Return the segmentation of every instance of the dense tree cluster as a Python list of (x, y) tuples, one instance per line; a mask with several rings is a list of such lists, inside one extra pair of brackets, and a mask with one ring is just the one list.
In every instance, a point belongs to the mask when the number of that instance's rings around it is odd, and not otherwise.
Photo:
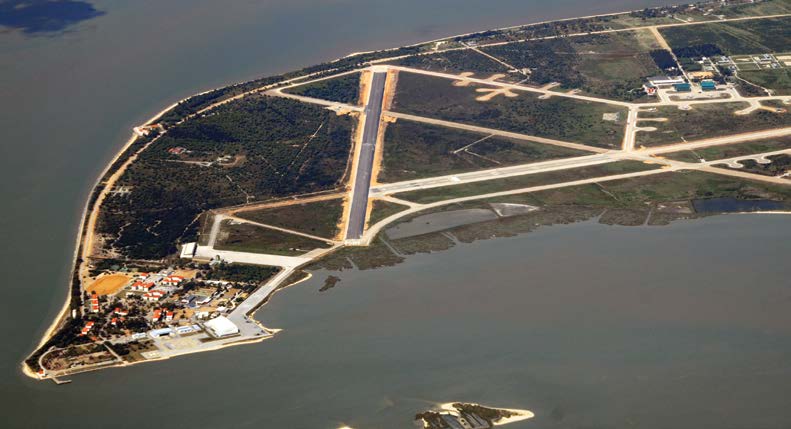
[(706, 43), (705, 44), (686, 46), (678, 48), (674, 48), (673, 51), (676, 56), (680, 58), (689, 58), (712, 57), (716, 55), (722, 55), (723, 51), (715, 44)]
[(672, 55), (668, 50), (662, 49), (658, 49), (650, 52), (651, 57), (659, 69), (666, 70), (677, 68), (677, 64)]
[(209, 280), (214, 279), (219, 279), (232, 282), (249, 283), (260, 283), (265, 281), (274, 275), (278, 272), (278, 268), (266, 266), (259, 266), (239, 264), (228, 264), (224, 263), (214, 267), (205, 275), (205, 279)]
[(360, 73), (352, 73), (336, 78), (328, 79), (297, 87), (288, 90), (287, 92), (299, 95), (350, 104), (357, 104), (359, 96), (360, 80)]

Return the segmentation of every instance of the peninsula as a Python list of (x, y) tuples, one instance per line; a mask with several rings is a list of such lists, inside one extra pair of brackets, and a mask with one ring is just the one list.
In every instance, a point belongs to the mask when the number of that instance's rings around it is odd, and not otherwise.
[[(662, 225), (677, 220), (730, 212), (788, 212), (791, 203), (791, 0), (726, 0), (540, 23), (455, 36), (395, 49), (357, 54), (293, 72), (204, 92), (175, 103), (140, 126), (97, 181), (86, 205), (77, 241), (68, 301), (37, 347), (21, 365), (27, 376), (58, 381), (80, 372), (159, 360), (287, 335), (259, 324), (252, 316), (278, 289), (306, 280), (317, 267), (362, 269), (397, 263), (410, 253), (447, 248), (454, 243), (523, 232), (539, 226), (596, 218), (599, 222), (623, 225)], [(517, 414), (466, 404), (453, 404), (456, 414), (474, 413), (482, 428)], [(424, 417), (436, 427), (448, 424), (438, 412)], [(323, 290), (335, 287), (338, 279), (329, 277)]]

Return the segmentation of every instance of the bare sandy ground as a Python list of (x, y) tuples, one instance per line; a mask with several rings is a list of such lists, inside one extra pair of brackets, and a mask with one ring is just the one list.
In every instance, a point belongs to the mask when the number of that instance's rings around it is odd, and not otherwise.
[(112, 295), (119, 291), (132, 279), (132, 275), (116, 273), (108, 275), (100, 276), (89, 285), (86, 289), (89, 292), (94, 292), (100, 296)]

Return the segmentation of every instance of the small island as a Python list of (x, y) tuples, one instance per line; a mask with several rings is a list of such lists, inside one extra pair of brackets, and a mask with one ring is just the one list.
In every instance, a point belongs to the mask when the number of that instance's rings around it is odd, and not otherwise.
[[(361, 53), (291, 72), (207, 91), (172, 104), (140, 126), (99, 177), (85, 205), (75, 250), (67, 302), (21, 368), (30, 378), (58, 380), (77, 373), (153, 361), (259, 341), (281, 335), (252, 317), (278, 290), (307, 279), (318, 270), (366, 269), (396, 264), (414, 253), (443, 250), (461, 243), (528, 232), (542, 226), (594, 219), (609, 225), (652, 226), (724, 213), (788, 213), (791, 203), (791, 0), (726, 0), (665, 7), (532, 24), (456, 36), (394, 49)], [(490, 409), (472, 404), (454, 404), (450, 412), (492, 425), (518, 417), (517, 411)], [(328, 275), (321, 290), (331, 294), (340, 278)], [(431, 411), (424, 420), (441, 424), (443, 415)]]
[(421, 422), (426, 429), (487, 429), (499, 425), (503, 425), (532, 418), (534, 414), (527, 410), (505, 409), (493, 408), (471, 403), (456, 402), (443, 404), (436, 410), (425, 411), (415, 416), (415, 420)]

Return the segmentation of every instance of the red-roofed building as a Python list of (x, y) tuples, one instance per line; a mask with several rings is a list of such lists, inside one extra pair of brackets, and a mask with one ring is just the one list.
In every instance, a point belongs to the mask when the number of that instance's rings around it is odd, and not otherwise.
[(181, 283), (184, 279), (183, 277), (179, 276), (169, 276), (165, 278), (160, 282), (167, 284), (176, 285), (177, 285)]
[(111, 320), (111, 324), (112, 326), (116, 326), (117, 324), (117, 320), (119, 320), (115, 317), (114, 316)]
[(152, 289), (155, 285), (153, 282), (149, 282), (137, 281), (132, 286), (132, 290), (137, 291), (141, 291), (146, 292)]
[(174, 316), (174, 312), (170, 311), (167, 311), (166, 314), (165, 319), (163, 320), (168, 321), (172, 321)]
[(155, 290), (150, 292), (145, 293), (142, 297), (142, 299), (151, 302), (156, 302), (158, 301), (165, 296), (164, 292), (159, 290)]
[(154, 322), (160, 321), (159, 320), (161, 316), (161, 310), (158, 309), (153, 311), (152, 320)]
[(168, 153), (172, 154), (177, 155), (187, 152), (187, 149), (183, 147), (177, 146), (179, 147), (173, 147), (168, 149)]
[(100, 311), (99, 310), (99, 302), (98, 298), (95, 293), (91, 296), (89, 304), (90, 306), (90, 311), (95, 313)]
[(94, 325), (94, 322), (92, 321), (88, 321), (90, 322), (86, 322), (86, 323), (82, 329), (80, 335), (85, 335), (91, 330)]

